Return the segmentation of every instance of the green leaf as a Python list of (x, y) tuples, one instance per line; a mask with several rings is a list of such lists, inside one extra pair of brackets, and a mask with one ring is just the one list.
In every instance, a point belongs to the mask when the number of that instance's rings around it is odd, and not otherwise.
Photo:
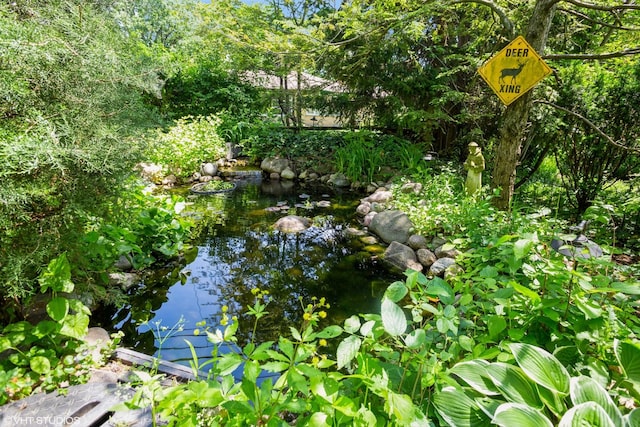
[(327, 413), (322, 412), (314, 412), (309, 419), (305, 424), (311, 427), (326, 427), (330, 426)]
[(615, 427), (615, 425), (609, 417), (604, 409), (594, 402), (585, 402), (570, 409), (563, 415), (557, 427), (581, 427), (585, 426), (594, 427)]
[(482, 427), (491, 425), (491, 420), (480, 408), (480, 406), (464, 393), (451, 387), (448, 387), (435, 394), (433, 401), (436, 410), (442, 419), (449, 425), (459, 427)]
[(219, 358), (215, 365), (218, 375), (222, 376), (226, 376), (230, 375), (242, 364), (243, 360), (239, 354), (233, 353), (228, 353)]
[(263, 364), (262, 367), (265, 370), (271, 372), (280, 372), (285, 370), (289, 368), (290, 367), (290, 363), (279, 361), (271, 361)]
[(527, 287), (520, 284), (514, 281), (509, 282), (509, 286), (513, 287), (514, 290), (520, 294), (526, 297), (530, 300), (532, 304), (536, 305), (540, 303), (540, 296), (535, 292)]
[(523, 404), (515, 403), (504, 403), (496, 409), (492, 422), (503, 427), (553, 427), (552, 422), (540, 411)]
[(405, 283), (400, 281), (396, 281), (389, 286), (384, 293), (384, 297), (388, 298), (394, 302), (397, 302), (401, 300), (406, 296), (408, 292), (408, 288), (406, 287)]
[(487, 396), (500, 395), (499, 391), (493, 383), (485, 368), (491, 364), (483, 359), (476, 359), (474, 360), (457, 363), (449, 372), (456, 375), (460, 378), (475, 390)]
[(256, 382), (261, 372), (260, 364), (255, 361), (247, 360), (244, 365), (244, 373), (243, 380), (247, 380), (251, 382)]
[(61, 321), (67, 316), (69, 309), (69, 302), (67, 298), (60, 297), (56, 297), (49, 301), (46, 306), (46, 310), (48, 314), (51, 318), (57, 322)]
[(459, 344), (462, 349), (469, 352), (472, 352), (475, 344), (475, 342), (472, 337), (470, 337), (466, 335), (459, 335), (458, 340)]
[(487, 373), (496, 387), (508, 401), (525, 404), (533, 408), (541, 409), (543, 405), (539, 397), (537, 388), (533, 382), (529, 380), (523, 370), (515, 366), (504, 363), (497, 362), (492, 363), (485, 367)]
[(518, 364), (527, 375), (536, 383), (553, 391), (555, 391), (564, 395), (568, 394), (570, 377), (566, 369), (553, 355), (542, 349), (529, 344), (519, 343), (513, 343), (508, 345), (513, 354)]
[(337, 353), (337, 366), (338, 370), (350, 364), (357, 354), (360, 348), (362, 340), (356, 336), (353, 335), (346, 338), (338, 344)]
[(633, 427), (640, 426), (640, 408), (636, 408), (624, 417), (626, 421), (626, 425), (630, 427)]
[(407, 320), (404, 312), (401, 308), (388, 298), (383, 298), (381, 309), (381, 314), (383, 326), (386, 332), (392, 336), (397, 336), (403, 334), (407, 328)]
[(617, 427), (623, 427), (624, 423), (623, 418), (621, 413), (606, 390), (592, 378), (585, 376), (580, 376), (571, 378), (570, 385), (570, 393), (571, 399), (574, 405), (578, 405), (587, 402), (594, 402), (603, 408)]
[(426, 342), (426, 332), (422, 329), (417, 329), (409, 333), (405, 338), (405, 343), (409, 349), (414, 349), (419, 348), (423, 346)]
[(51, 366), (50, 361), (46, 357), (40, 356), (35, 356), (30, 359), (29, 364), (31, 369), (35, 372), (42, 375), (47, 374), (51, 370)]
[(514, 249), (514, 255), (518, 260), (522, 259), (527, 256), (532, 247), (534, 242), (529, 239), (518, 239), (514, 244), (513, 251)]
[(614, 350), (619, 363), (628, 379), (633, 382), (640, 383), (640, 343), (636, 342), (624, 341), (615, 340), (614, 345)]
[(316, 338), (322, 338), (327, 339), (334, 338), (342, 334), (343, 330), (339, 325), (332, 325), (325, 328), (321, 331), (316, 334)]
[(65, 292), (69, 293), (73, 291), (74, 285), (71, 281), (71, 271), (70, 266), (65, 253), (50, 261), (46, 270), (42, 272), (42, 273), (38, 279), (43, 293), (50, 289), (56, 292)]
[(86, 335), (88, 331), (89, 320), (89, 316), (83, 313), (77, 313), (74, 315), (69, 315), (64, 318), (64, 322), (60, 330), (60, 334), (77, 339), (83, 339)]
[(428, 286), (426, 290), (426, 294), (430, 296), (439, 298), (444, 304), (453, 304), (455, 301), (455, 293), (449, 284), (445, 281), (439, 277), (435, 277), (430, 281)]
[(579, 310), (584, 314), (586, 319), (596, 319), (602, 317), (603, 311), (599, 304), (593, 301), (578, 295), (574, 295), (574, 302)]
[(498, 337), (506, 328), (507, 324), (505, 320), (502, 316), (493, 315), (489, 317), (487, 321), (489, 333), (490, 338), (494, 339)]
[(344, 323), (344, 328), (345, 332), (350, 333), (352, 334), (357, 332), (359, 329), (361, 324), (360, 319), (357, 315), (353, 315), (345, 320)]

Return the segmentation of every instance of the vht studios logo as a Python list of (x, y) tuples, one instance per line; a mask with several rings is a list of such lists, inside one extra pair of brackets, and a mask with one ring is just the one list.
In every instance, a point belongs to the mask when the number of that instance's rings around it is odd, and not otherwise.
[(543, 78), (551, 73), (550, 69), (523, 37), (518, 37), (493, 57), (480, 67), (478, 71), (483, 78), (495, 92), (505, 105), (508, 105), (532, 88)]

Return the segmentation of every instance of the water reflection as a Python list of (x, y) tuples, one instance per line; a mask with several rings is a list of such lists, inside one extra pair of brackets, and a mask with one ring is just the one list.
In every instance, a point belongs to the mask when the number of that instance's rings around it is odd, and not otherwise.
[[(238, 316), (240, 324), (238, 336), (241, 344), (250, 339), (254, 321), (245, 315), (246, 307), (253, 304), (254, 296), (250, 291), (256, 287), (269, 290), (272, 300), (267, 309), (270, 314), (261, 320), (254, 339), (258, 342), (277, 339), (279, 335), (288, 335), (289, 325), (300, 323), (302, 314), (299, 297), (309, 303), (311, 296), (324, 297), (331, 305), (327, 321), (340, 323), (351, 314), (378, 311), (380, 293), (397, 277), (389, 274), (343, 236), (345, 228), (358, 225), (354, 214), (360, 195), (349, 192), (324, 192), (282, 183), (245, 180), (233, 192), (202, 196), (185, 195), (190, 203), (187, 213), (197, 219), (195, 249), (180, 265), (157, 270), (133, 291), (130, 306), (102, 314), (104, 327), (125, 332), (124, 345), (145, 353), (159, 355), (166, 360), (185, 362), (192, 358), (186, 339), (192, 343), (200, 359), (210, 355), (212, 347), (204, 335), (194, 336), (195, 324), (201, 321), (214, 328), (219, 325), (222, 305), (228, 306), (230, 315)], [(273, 230), (271, 225), (287, 213), (313, 218), (313, 226), (299, 234), (288, 234)], [(182, 331), (170, 330), (183, 319)], [(290, 206), (285, 210), (270, 211), (273, 206)]]

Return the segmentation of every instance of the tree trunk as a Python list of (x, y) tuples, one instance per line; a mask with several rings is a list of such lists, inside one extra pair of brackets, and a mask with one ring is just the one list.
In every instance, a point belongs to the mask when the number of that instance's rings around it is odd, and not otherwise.
[[(504, 210), (509, 209), (513, 194), (516, 175), (516, 169), (519, 162), (523, 140), (531, 106), (531, 90), (508, 106), (503, 114), (500, 133), (500, 139), (497, 149), (493, 171), (492, 187), (502, 189), (500, 196), (494, 199), (494, 203), (497, 208)], [(541, 56), (544, 50), (555, 9), (558, 0), (538, 0), (528, 25), (525, 39)]]

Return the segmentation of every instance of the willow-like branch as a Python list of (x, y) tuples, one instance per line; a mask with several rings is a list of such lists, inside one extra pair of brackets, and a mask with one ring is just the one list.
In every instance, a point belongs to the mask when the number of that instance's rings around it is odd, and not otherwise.
[(627, 49), (621, 51), (605, 53), (595, 54), (551, 54), (543, 55), (542, 58), (546, 60), (561, 60), (565, 59), (574, 60), (601, 60), (610, 59), (628, 56), (636, 55), (640, 54), (640, 47), (633, 48)]
[(488, 0), (453, 0), (449, 4), (475, 3), (486, 6), (492, 10), (499, 18), (503, 26), (509, 35), (514, 35), (514, 25), (512, 21), (508, 17), (506, 12), (492, 1)]
[(577, 0), (561, 0), (574, 5), (579, 8), (595, 10), (604, 11), (609, 11), (611, 12), (623, 10), (640, 10), (640, 5), (636, 4), (631, 4), (607, 5), (603, 5), (591, 3), (582, 2)]
[(580, 114), (558, 105), (549, 101), (541, 100), (534, 100), (533, 103), (545, 104), (564, 112), (577, 118), (584, 122), (588, 126), (591, 128), (607, 142), (612, 145), (625, 150), (640, 154), (640, 148), (626, 146), (614, 140), (597, 126), (592, 122), (588, 119)]
[(608, 23), (601, 20), (597, 20), (590, 17), (583, 13), (573, 10), (561, 8), (557, 10), (577, 17), (598, 25), (616, 30), (627, 31), (640, 31), (640, 27), (627, 27)]

